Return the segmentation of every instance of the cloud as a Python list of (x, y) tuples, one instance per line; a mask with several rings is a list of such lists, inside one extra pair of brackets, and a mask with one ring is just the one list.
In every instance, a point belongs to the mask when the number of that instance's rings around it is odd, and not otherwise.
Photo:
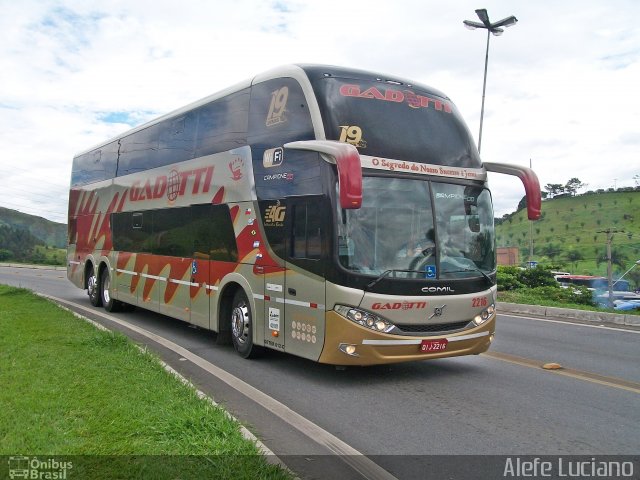
[[(105, 0), (98, 3), (79, 0), (27, 0), (0, 4), (0, 68), (3, 73), (3, 87), (0, 91), (0, 139), (3, 145), (3, 175), (11, 180), (13, 206), (60, 221), (66, 221), (66, 196), (72, 155), (134, 126), (278, 65), (297, 62), (334, 64), (374, 70), (436, 87), (452, 97), (477, 140), (486, 38), (483, 31), (468, 31), (461, 26), (464, 19), (475, 19), (474, 6), (463, 1), (447, 4), (433, 0), (401, 0), (387, 5), (361, 0), (343, 1), (281, 0), (274, 1), (238, 0), (232, 2), (188, 0), (182, 2)], [(538, 2), (491, 0), (485, 3), (493, 21), (514, 14), (520, 21), (499, 37), (491, 37), (482, 148), (484, 160), (534, 166), (542, 183), (563, 183), (575, 175), (593, 188), (632, 185), (633, 175), (638, 174), (637, 139), (633, 126), (640, 124), (640, 96), (635, 93), (640, 82), (640, 33), (635, 24), (640, 5), (633, 0), (610, 3), (593, 0), (542, 1)], [(512, 211), (523, 193), (517, 179), (489, 177), (497, 212)]]

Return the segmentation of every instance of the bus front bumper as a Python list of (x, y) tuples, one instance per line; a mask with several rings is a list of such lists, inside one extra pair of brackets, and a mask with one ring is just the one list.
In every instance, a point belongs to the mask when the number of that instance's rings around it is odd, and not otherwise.
[[(495, 314), (480, 326), (455, 333), (433, 336), (410, 336), (394, 335), (377, 332), (349, 321), (334, 311), (326, 313), (326, 335), (324, 348), (318, 362), (339, 365), (371, 365), (412, 361), (477, 354), (487, 351), (493, 339), (495, 330)], [(427, 348), (423, 349), (423, 341), (429, 342), (440, 340), (442, 345), (435, 351)]]

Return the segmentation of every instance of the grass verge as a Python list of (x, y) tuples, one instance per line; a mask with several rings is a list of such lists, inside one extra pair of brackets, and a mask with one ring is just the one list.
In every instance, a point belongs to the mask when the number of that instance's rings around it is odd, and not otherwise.
[[(291, 477), (278, 467), (268, 464), (255, 445), (242, 437), (238, 424), (229, 418), (222, 408), (213, 405), (162, 368), (157, 358), (139, 349), (122, 334), (99, 330), (58, 306), (23, 289), (0, 285), (0, 431), (0, 455), (83, 455), (82, 464), (101, 469), (101, 474), (91, 470), (92, 478), (212, 478), (283, 479)], [(131, 476), (122, 474), (121, 468), (132, 468)]]

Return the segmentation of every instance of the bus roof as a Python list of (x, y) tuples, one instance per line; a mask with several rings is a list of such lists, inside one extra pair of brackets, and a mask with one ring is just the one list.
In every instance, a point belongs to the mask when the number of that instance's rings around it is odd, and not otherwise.
[(176, 117), (215, 100), (270, 79), (282, 77), (289, 77), (298, 78), (305, 76), (311, 81), (321, 78), (331, 77), (350, 78), (361, 80), (375, 81), (411, 87), (417, 87), (424, 91), (448, 100), (450, 99), (441, 92), (433, 88), (407, 80), (384, 74), (361, 70), (335, 66), (312, 64), (291, 64), (277, 67), (262, 73), (224, 89), (137, 126), (107, 140), (95, 145), (76, 154), (76, 157), (105, 146), (115, 141), (168, 119)]

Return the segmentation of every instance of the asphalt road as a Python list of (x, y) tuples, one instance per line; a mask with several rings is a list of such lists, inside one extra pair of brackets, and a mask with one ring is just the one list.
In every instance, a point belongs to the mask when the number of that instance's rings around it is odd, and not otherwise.
[[(107, 316), (103, 310), (91, 307), (85, 293), (68, 282), (64, 271), (0, 267), (0, 283), (23, 286), (82, 306), (81, 313), (152, 347), (164, 360), (233, 413), (302, 478), (425, 478), (438, 469), (438, 455), (591, 455), (640, 455), (640, 329), (610, 328), (503, 315), (499, 315), (495, 342), (487, 355), (343, 370), (274, 352), (254, 361), (240, 359), (229, 346), (216, 346), (214, 334), (144, 310)], [(369, 459), (347, 456), (335, 462), (334, 452), (365, 454)], [(544, 370), (541, 365), (553, 361), (565, 367), (561, 370)], [(143, 332), (152, 332), (173, 343), (162, 345)], [(138, 332), (131, 331), (122, 321), (138, 327)], [(252, 386), (262, 394), (253, 394)]]

